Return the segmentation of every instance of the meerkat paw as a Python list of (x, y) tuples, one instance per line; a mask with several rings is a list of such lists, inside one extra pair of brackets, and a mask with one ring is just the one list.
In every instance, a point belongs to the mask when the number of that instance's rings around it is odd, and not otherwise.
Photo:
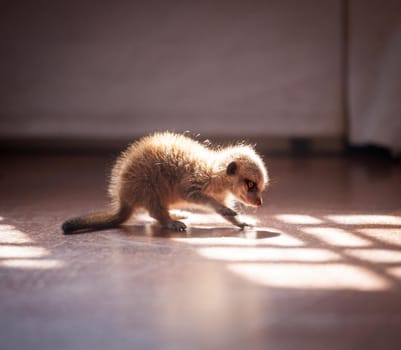
[(243, 222), (239, 223), (236, 225), (242, 230), (246, 228), (244, 227), (251, 227), (251, 225), (247, 223)]
[(165, 227), (170, 230), (177, 231), (181, 232), (186, 231), (187, 226), (182, 222), (178, 221), (172, 221)]
[(219, 209), (219, 214), (223, 216), (235, 216), (239, 215), (233, 210), (227, 207), (225, 207), (220, 210)]

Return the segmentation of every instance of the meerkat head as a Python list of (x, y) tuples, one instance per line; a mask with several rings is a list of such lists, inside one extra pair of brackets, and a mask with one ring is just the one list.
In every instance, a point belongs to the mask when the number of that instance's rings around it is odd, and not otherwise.
[(268, 183), (268, 176), (266, 168), (262, 160), (252, 147), (248, 146), (241, 146), (239, 150), (226, 166), (226, 175), (229, 177), (231, 185), (230, 191), (238, 200), (247, 205), (258, 207), (262, 205), (263, 202), (262, 197), (262, 193), (265, 189)]

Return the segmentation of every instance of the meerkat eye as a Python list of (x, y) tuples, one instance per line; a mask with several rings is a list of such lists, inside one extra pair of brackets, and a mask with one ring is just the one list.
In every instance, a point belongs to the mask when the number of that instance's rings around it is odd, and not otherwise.
[(256, 185), (253, 181), (249, 180), (245, 180), (248, 190), (249, 191), (256, 189)]

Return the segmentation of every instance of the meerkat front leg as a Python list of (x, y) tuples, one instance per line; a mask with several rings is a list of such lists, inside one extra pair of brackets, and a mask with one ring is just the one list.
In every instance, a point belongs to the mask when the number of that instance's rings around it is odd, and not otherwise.
[(250, 225), (244, 222), (239, 221), (237, 217), (238, 216), (226, 216), (222, 215), (226, 220), (230, 222), (236, 226), (237, 226), (242, 229), (243, 229), (248, 226), (250, 226)]
[(239, 227), (243, 228), (250, 225), (239, 221), (237, 217), (238, 213), (224, 205), (214, 198), (200, 191), (196, 191), (189, 194), (186, 199), (191, 202), (202, 205), (206, 205), (211, 207), (226, 220)]

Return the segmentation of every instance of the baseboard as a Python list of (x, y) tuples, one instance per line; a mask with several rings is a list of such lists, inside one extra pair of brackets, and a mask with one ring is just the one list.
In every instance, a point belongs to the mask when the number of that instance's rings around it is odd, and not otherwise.
[[(259, 151), (266, 154), (291, 155), (342, 154), (345, 149), (345, 143), (343, 139), (339, 137), (286, 137), (256, 136), (244, 137), (243, 135), (233, 136), (209, 136), (203, 135), (198, 137), (200, 141), (209, 140), (213, 144), (230, 144), (242, 141), (248, 142), (255, 145)], [(93, 138), (49, 138), (4, 138), (0, 140), (0, 153), (94, 153), (117, 152), (121, 151), (138, 138), (129, 139), (121, 138), (115, 139)]]

